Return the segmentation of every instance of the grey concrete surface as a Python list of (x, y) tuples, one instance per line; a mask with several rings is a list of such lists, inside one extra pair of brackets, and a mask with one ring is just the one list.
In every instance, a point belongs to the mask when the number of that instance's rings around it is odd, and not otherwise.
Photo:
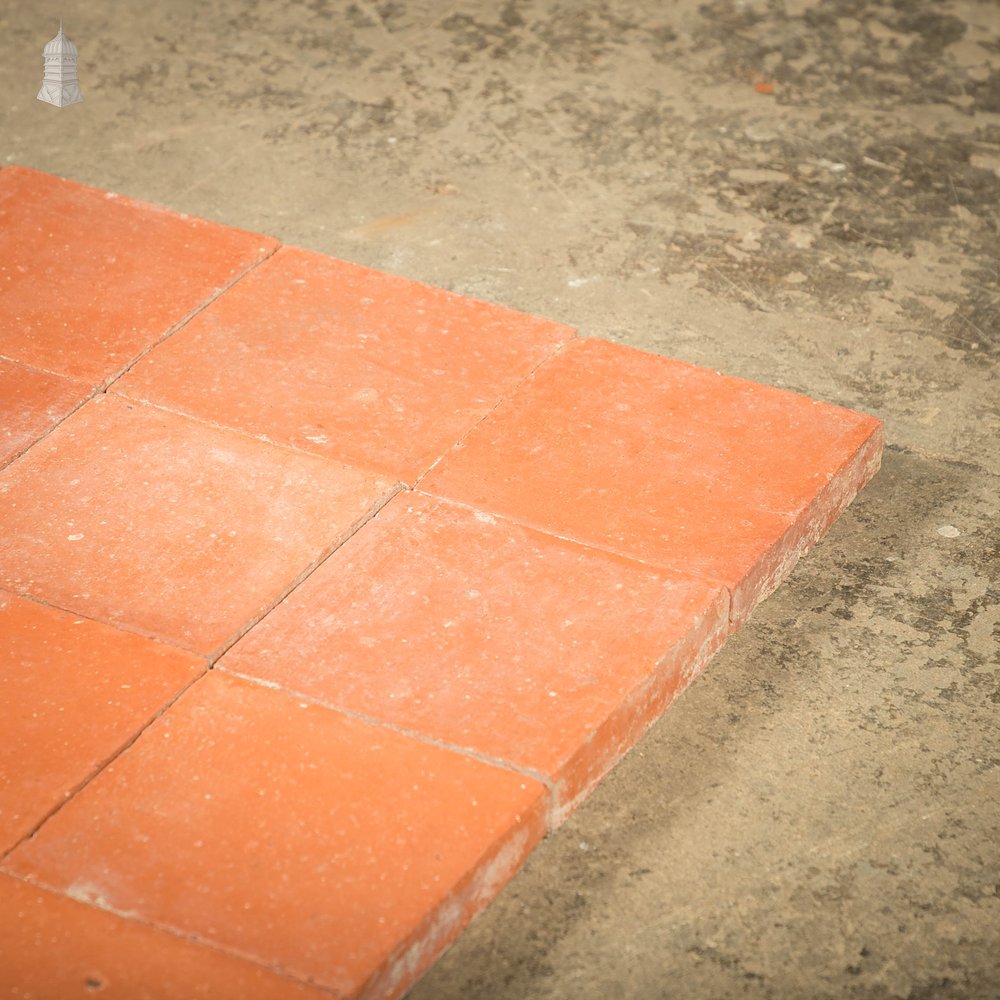
[[(156, 5), (135, 0), (10, 0), (0, 5), (0, 162), (24, 164), (545, 316), (597, 335), (859, 408), (886, 420), (888, 445), (882, 473), (698, 681), (418, 985), (411, 1000), (785, 997), (1000, 998), (1000, 783), (998, 645), (1000, 622), (1000, 4), (995, 0), (505, 0), (174, 0)], [(78, 50), (82, 104), (60, 109), (35, 101), (42, 74), (41, 49), (62, 18)]]

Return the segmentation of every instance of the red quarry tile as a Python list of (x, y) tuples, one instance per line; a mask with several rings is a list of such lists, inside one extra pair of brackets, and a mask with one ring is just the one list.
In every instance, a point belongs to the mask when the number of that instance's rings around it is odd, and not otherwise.
[(99, 385), (118, 373), (177, 324), (276, 248), (276, 240), (203, 220), (191, 218), (128, 198), (14, 165), (0, 171), (0, 356)]
[(208, 666), (203, 659), (161, 643), (0, 592), (0, 753), (0, 855), (15, 845), (130, 741), (153, 716)]
[(298, 691), (319, 701), (401, 727), (544, 776), (554, 787), (553, 820), (559, 822), (639, 737), (721, 643), (728, 630), (727, 592), (698, 581), (671, 577), (630, 560), (597, 551), (420, 494), (400, 494), (218, 662), (220, 667)]
[(329, 1000), (330, 993), (303, 985), (239, 958), (132, 921), (0, 873), (0, 995), (25, 1000), (84, 1000), (98, 995), (104, 1000), (227, 1000), (242, 998), (257, 1000)]
[(574, 332), (565, 326), (299, 249), (283, 248), (153, 352), (113, 387), (115, 391), (309, 451), (381, 470), (409, 484)]
[(49, 373), (38, 371), (0, 358), (0, 467), (16, 457), (85, 400), (90, 393), (90, 387), (85, 383)]
[(818, 538), (879, 467), (882, 444), (881, 421), (849, 410), (604, 341), (578, 339), (546, 363), (421, 481), (419, 488), (656, 565), (718, 581), (731, 588), (733, 624), (744, 622), (755, 604), (774, 589), (804, 550)]
[(177, 932), (348, 997), (394, 997), (403, 992), (520, 865), (544, 832), (545, 790), (531, 779), (215, 670), (202, 678), (132, 745), (3, 864), (7, 872), (110, 911)]
[(233, 639), (392, 494), (396, 486), (375, 475), (104, 394), (87, 403), (0, 475), (0, 586), (100, 620), (126, 626), (208, 655)]

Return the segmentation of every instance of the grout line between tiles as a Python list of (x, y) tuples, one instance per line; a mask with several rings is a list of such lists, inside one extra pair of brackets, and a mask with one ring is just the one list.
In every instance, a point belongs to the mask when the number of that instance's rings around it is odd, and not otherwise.
[[(282, 245), (279, 243), (264, 256), (241, 272), (216, 293), (171, 327), (166, 333), (136, 356), (119, 371), (103, 381), (91, 386), (85, 397), (35, 440), (0, 464), (0, 472), (46, 438), (67, 419), (89, 401), (99, 395), (106, 393), (109, 388), (149, 353), (177, 332), (198, 314), (216, 301), (236, 284), (276, 253)], [(68, 381), (89, 384), (87, 380), (56, 371), (39, 367), (5, 355), (0, 355), (0, 360), (16, 364), (38, 373), (62, 378)], [(273, 237), (262, 237), (267, 240)]]
[(63, 800), (50, 809), (31, 829), (12, 846), (0, 854), (0, 869), (6, 858), (22, 844), (32, 839), (47, 822), (60, 812), (119, 757), (136, 743), (141, 736), (192, 687), (205, 677), (210, 668), (206, 661), (203, 669), (168, 700), (126, 741), (109, 756), (97, 765), (91, 773), (64, 795)]
[(135, 625), (81, 612), (77, 609), (56, 604), (29, 592), (25, 592), (0, 583), (0, 593), (5, 592), (56, 611), (92, 621), (175, 648), (209, 662), (209, 656), (202, 650), (191, 647), (176, 639), (152, 632)]
[(156, 410), (217, 430), (238, 435), (243, 438), (286, 450), (315, 459), (331, 462), (371, 473), (380, 477), (395, 479), (406, 489), (411, 489), (410, 485), (404, 482), (393, 471), (361, 463), (349, 456), (328, 455), (305, 449), (289, 442), (276, 440), (263, 434), (256, 434), (230, 424), (220, 423), (205, 417), (126, 393), (111, 386), (109, 389), (112, 395), (126, 402)]
[(492, 407), (484, 414), (454, 442), (447, 447), (423, 472), (416, 476), (412, 488), (416, 490), (421, 481), (429, 475), (446, 456), (459, 446), (487, 419), (505, 402), (522, 389), (541, 367), (555, 358), (567, 348), (577, 337), (577, 331), (574, 330), (572, 336), (559, 345), (537, 364), (507, 392), (499, 397)]
[(333, 1000), (346, 1000), (339, 991), (319, 984), (306, 978), (300, 978), (278, 966), (270, 964), (246, 953), (211, 942), (178, 929), (140, 916), (131, 911), (120, 910), (90, 898), (83, 898), (34, 878), (29, 878), (1, 868), (4, 875), (34, 887), (99, 911), (111, 914), (132, 924), (149, 928), (158, 932), (165, 933), (209, 951), (225, 955), (264, 970), (289, 982), (306, 987), (328, 996)]
[[(73, 382), (79, 382), (83, 384), (89, 384), (87, 380), (77, 376), (67, 375), (66, 373), (44, 368), (26, 361), (0, 353), (0, 361), (6, 362), (21, 367), (25, 368), (36, 373), (47, 375)], [(95, 388), (91, 385), (91, 392)]]
[[(734, 620), (732, 611), (735, 601), (737, 589), (743, 581), (731, 584), (706, 574), (696, 573), (674, 564), (648, 561), (637, 556), (597, 542), (588, 541), (572, 535), (565, 535), (531, 521), (485, 509), (449, 496), (442, 492), (433, 492), (415, 487), (413, 491), (421, 495), (451, 503), (476, 513), (482, 513), (579, 546), (629, 561), (644, 568), (697, 580), (727, 592), (730, 610), (729, 623), (730, 634), (741, 628), (741, 623)], [(782, 535), (776, 539), (772, 548), (779, 545), (797, 525), (800, 517), (808, 513), (811, 503), (826, 491), (829, 483), (809, 503), (794, 515), (782, 514), (789, 518)], [(796, 549), (795, 557), (790, 572), (802, 557), (826, 536), (824, 531), (819, 537), (806, 542), (802, 550)], [(847, 502), (839, 506), (838, 517), (851, 505), (872, 476), (856, 490)], [(845, 461), (835, 474), (834, 479), (858, 461), (856, 455)], [(743, 623), (749, 618), (749, 614), (777, 588), (773, 588), (754, 602)], [(788, 572), (781, 579), (787, 579)]]
[(720, 580), (710, 576), (691, 572), (670, 564), (646, 561), (632, 553), (623, 552), (612, 547), (589, 541), (570, 535), (561, 534), (551, 529), (511, 515), (483, 509), (467, 502), (456, 499), (443, 493), (434, 493), (416, 487), (410, 492), (458, 506), (477, 514), (483, 514), (509, 524), (513, 524), (564, 542), (606, 555), (610, 555), (648, 570), (682, 577), (688, 580), (694, 580), (727, 592), (731, 602), (734, 588)]
[(212, 667), (227, 651), (282, 603), (315, 572), (340, 548), (376, 516), (383, 507), (394, 497), (401, 492), (408, 492), (402, 483), (396, 483), (393, 489), (378, 501), (360, 518), (351, 524), (317, 560), (310, 564), (261, 611), (227, 640), (208, 655)]
[[(191, 321), (197, 315), (206, 309), (224, 295), (235, 285), (273, 256), (283, 244), (275, 240), (276, 245), (267, 252), (259, 259), (249, 265), (221, 288), (172, 326), (160, 337), (135, 356), (121, 369), (107, 378), (99, 385), (98, 392), (105, 392), (117, 381), (153, 350), (158, 347)], [(268, 237), (253, 233), (266, 241), (273, 240), (273, 237)]]
[(96, 389), (91, 389), (84, 398), (77, 403), (50, 427), (26, 446), (0, 463), (0, 471), (2, 471), (48, 437), (54, 431), (65, 421), (99, 393)]
[[(506, 393), (501, 395), (492, 406), (454, 441), (450, 442), (424, 471), (415, 475), (412, 483), (404, 482), (393, 469), (358, 462), (354, 456), (343, 453), (322, 454), (283, 440), (277, 440), (264, 434), (257, 434), (233, 425), (214, 421), (206, 417), (150, 400), (114, 387), (114, 381), (102, 390), (134, 403), (176, 415), (216, 429), (238, 434), (245, 438), (290, 450), (296, 453), (370, 471), (382, 476), (397, 477), (407, 490), (414, 490), (420, 481), (425, 477), (484, 420), (488, 418), (499, 406), (522, 387), (535, 373), (538, 369), (564, 350), (575, 337), (559, 345), (536, 365)], [(116, 377), (115, 382), (139, 361), (140, 357)]]
[(530, 779), (543, 785), (549, 794), (550, 804), (554, 793), (554, 784), (548, 776), (529, 768), (421, 733), (382, 719), (342, 707), (296, 690), (231, 669), (224, 665), (216, 669), (264, 688), (281, 692), (362, 722), (392, 731), (436, 748), (459, 754)]

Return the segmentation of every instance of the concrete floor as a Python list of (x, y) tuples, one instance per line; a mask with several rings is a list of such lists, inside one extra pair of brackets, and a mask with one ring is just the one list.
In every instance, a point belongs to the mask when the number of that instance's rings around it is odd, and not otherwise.
[[(616, 340), (864, 410), (885, 419), (888, 445), (881, 474), (685, 695), (415, 989), (411, 1000), (788, 997), (1000, 997), (1000, 680), (1000, 445), (1000, 5), (994, 0), (753, 0), (578, 2), (446, 0), (177, 0), (157, 5), (131, 0), (9, 1), (0, 7), (0, 162), (24, 164), (534, 313)], [(62, 18), (78, 50), (83, 104), (59, 109), (37, 102), (43, 48)]]

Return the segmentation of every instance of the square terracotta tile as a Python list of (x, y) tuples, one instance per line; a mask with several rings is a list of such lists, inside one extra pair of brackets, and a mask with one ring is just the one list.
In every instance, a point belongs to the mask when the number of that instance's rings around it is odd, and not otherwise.
[(115, 391), (310, 451), (380, 470), (409, 484), (573, 333), (569, 328), (551, 322), (300, 249), (282, 248), (140, 363), (113, 387)]
[(330, 994), (304, 985), (239, 958), (110, 913), (0, 873), (0, 995), (7, 997), (70, 1000), (99, 997), (103, 1000), (222, 1000), (227, 997), (261, 1000), (329, 1000)]
[(0, 591), (0, 730), (4, 734), (0, 744), (0, 855), (12, 847), (113, 757), (164, 707), (207, 668), (204, 658), (131, 633), (44, 606)]
[(398, 488), (386, 478), (115, 397), (102, 394), (84, 405), (42, 441), (0, 473), (0, 586), (66, 609), (149, 634), (210, 656), (235, 638), (372, 513)]
[(723, 583), (732, 591), (732, 617), (737, 625), (787, 574), (802, 551), (815, 541), (878, 468), (882, 445), (881, 421), (846, 409), (604, 341), (578, 339), (546, 363), (511, 397), (505, 401), (423, 479), (419, 488), (650, 563)]
[(510, 876), (544, 833), (545, 788), (526, 777), (341, 714), (290, 695), (213, 670), (195, 684), (131, 746), (3, 864), (6, 871), (120, 915), (168, 929), (345, 996), (398, 997)]
[(0, 468), (15, 458), (59, 422), (90, 395), (90, 387), (84, 382), (37, 370), (0, 358)]
[(0, 356), (99, 385), (116, 375), (173, 328), (278, 246), (274, 239), (179, 214), (126, 197), (22, 167), (10, 167), (0, 171)]
[(728, 634), (728, 607), (724, 589), (685, 579), (421, 494), (399, 495), (219, 662), (220, 666), (496, 760), (543, 777), (554, 789), (553, 819), (559, 822), (638, 738)]

